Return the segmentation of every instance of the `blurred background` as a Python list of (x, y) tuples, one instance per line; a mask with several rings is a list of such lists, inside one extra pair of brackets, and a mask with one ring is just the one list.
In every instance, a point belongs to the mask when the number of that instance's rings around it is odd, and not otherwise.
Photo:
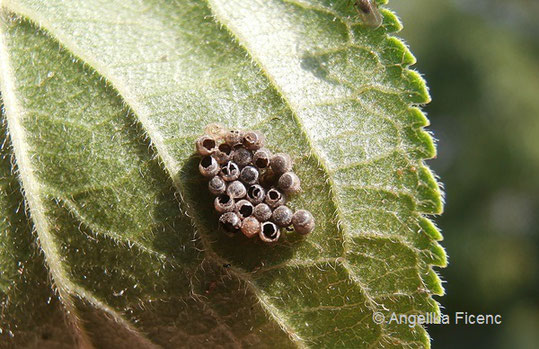
[(438, 158), (428, 162), (444, 184), (446, 196), (445, 214), (435, 218), (445, 237), (443, 244), (449, 255), (449, 267), (438, 270), (445, 282), (446, 295), (438, 299), (443, 306), (443, 313), (452, 316), (457, 310), (472, 313), (503, 314), (502, 326), (429, 326), (433, 348), (539, 348), (539, 125), (539, 0), (391, 0), (388, 6), (397, 12), (404, 24), (403, 37), (419, 61), (415, 68), (427, 79), (433, 100), (425, 109), (432, 124), (430, 128), (438, 142)]

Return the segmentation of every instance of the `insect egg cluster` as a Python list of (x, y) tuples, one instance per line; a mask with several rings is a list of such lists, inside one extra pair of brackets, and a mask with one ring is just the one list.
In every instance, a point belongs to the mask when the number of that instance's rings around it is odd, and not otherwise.
[(287, 197), (296, 194), (301, 190), (299, 177), (292, 171), (292, 161), (290, 155), (283, 153), (274, 154), (264, 146), (265, 136), (257, 131), (226, 130), (217, 125), (209, 125), (206, 129), (206, 134), (196, 139), (196, 149), (201, 158), (199, 165), (200, 174), (209, 179), (208, 189), (215, 196), (214, 208), (220, 214), (219, 224), (226, 232), (234, 234), (240, 232), (250, 238), (257, 236), (264, 242), (275, 242), (280, 238), (282, 229), (292, 227), (298, 233), (304, 235), (312, 232), (315, 226), (314, 219), (310, 212), (302, 209), (294, 212), (286, 205)]

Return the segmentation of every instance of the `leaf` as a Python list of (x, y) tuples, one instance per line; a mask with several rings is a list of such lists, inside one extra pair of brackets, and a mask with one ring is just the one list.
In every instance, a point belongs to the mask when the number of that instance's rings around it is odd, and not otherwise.
[[(441, 192), (423, 160), (436, 155), (431, 137), (422, 129), (428, 122), (417, 106), (430, 100), (422, 78), (407, 67), (416, 61), (402, 43), (390, 35), (401, 27), (394, 15), (383, 9), (384, 25), (374, 30), (356, 22), (350, 4), (321, 1), (184, 1), (180, 2), (50, 1), (6, 1), (1, 30), (1, 86), (10, 145), (3, 146), (2, 190), (10, 194), (3, 197), (2, 274), (2, 335), (10, 344), (29, 345), (131, 347), (194, 347), (205, 346), (307, 347), (430, 346), (424, 328), (393, 323), (377, 325), (371, 321), (374, 312), (420, 313), (440, 310), (431, 295), (444, 293), (432, 266), (445, 266), (446, 256), (437, 242), (442, 236), (424, 215), (441, 213)], [(290, 205), (311, 210), (317, 219), (316, 231), (304, 240), (292, 234), (274, 247), (240, 238), (229, 239), (218, 232), (205, 182), (199, 177), (192, 143), (210, 121), (233, 127), (261, 129), (267, 136), (270, 149), (291, 153), (305, 190)], [(51, 308), (66, 315), (68, 332), (47, 317)], [(25, 279), (17, 275), (17, 262), (30, 264)], [(28, 216), (12, 209), (21, 206), (23, 190)], [(35, 287), (49, 283), (43, 265), (49, 273), (52, 288)], [(39, 316), (30, 319), (19, 316), (34, 312)], [(48, 294), (52, 305), (42, 302)]]

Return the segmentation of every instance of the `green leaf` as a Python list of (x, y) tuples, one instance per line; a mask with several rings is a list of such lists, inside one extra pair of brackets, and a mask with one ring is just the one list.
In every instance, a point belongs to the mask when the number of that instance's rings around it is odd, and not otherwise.
[[(401, 28), (394, 14), (383, 9), (384, 24), (376, 30), (358, 23), (350, 3), (323, 1), (146, 1), (133, 2), (111, 1), (18, 0), (4, 2), (1, 29), (1, 84), (8, 140), (2, 148), (2, 232), (0, 243), (1, 339), (20, 346), (36, 345), (116, 347), (193, 347), (208, 346), (305, 347), (430, 346), (424, 328), (393, 323), (377, 325), (371, 320), (374, 312), (420, 313), (440, 310), (431, 296), (444, 293), (433, 267), (446, 265), (446, 255), (438, 243), (442, 236), (425, 214), (440, 214), (442, 205), (439, 187), (423, 161), (435, 155), (432, 139), (422, 128), (429, 123), (417, 106), (430, 100), (421, 76), (407, 67), (416, 61), (406, 47), (390, 34)], [(207, 186), (198, 173), (192, 142), (211, 121), (233, 127), (261, 129), (267, 136), (270, 149), (291, 153), (304, 190), (290, 205), (311, 210), (317, 221), (316, 231), (304, 239), (291, 234), (274, 247), (241, 238), (229, 239), (218, 232)], [(64, 314), (66, 323), (50, 318)]]

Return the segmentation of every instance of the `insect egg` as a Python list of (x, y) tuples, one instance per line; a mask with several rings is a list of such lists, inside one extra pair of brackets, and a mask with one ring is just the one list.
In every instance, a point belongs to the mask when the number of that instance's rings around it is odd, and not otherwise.
[(214, 156), (219, 164), (223, 164), (232, 159), (233, 155), (233, 148), (229, 145), (225, 143), (221, 143), (218, 147), (214, 152)]
[(298, 176), (294, 173), (292, 172), (286, 172), (279, 178), (278, 183), (279, 188), (283, 190), (285, 193), (289, 194), (293, 194), (299, 192), (301, 188), (300, 187), (300, 180)]
[(222, 228), (227, 232), (231, 233), (235, 233), (239, 231), (241, 226), (241, 220), (236, 213), (232, 212), (226, 212), (221, 215), (219, 219), (219, 223)]
[(225, 135), (225, 141), (228, 145), (233, 146), (237, 145), (242, 143), (243, 137), (243, 135), (241, 131), (237, 130), (229, 130)]
[(235, 203), (234, 199), (232, 199), (229, 195), (225, 194), (222, 194), (215, 198), (213, 202), (213, 206), (214, 206), (216, 211), (220, 213), (234, 211)]
[(226, 130), (222, 125), (215, 123), (214, 123), (207, 125), (205, 128), (205, 133), (211, 137), (212, 137), (217, 140), (219, 140), (223, 139), (226, 132)]
[(235, 199), (244, 198), (247, 192), (247, 191), (244, 184), (242, 182), (235, 180), (237, 181), (230, 182), (226, 190), (226, 193), (231, 197)]
[(266, 168), (265, 170), (261, 171), (261, 173), (259, 177), (259, 183), (264, 187), (274, 187), (278, 179), (278, 176), (270, 169), (272, 168)]
[(266, 194), (265, 203), (269, 205), (270, 207), (274, 208), (279, 206), (283, 204), (284, 202), (284, 197), (281, 192), (274, 188), (271, 188)]
[(219, 171), (219, 166), (216, 160), (211, 156), (206, 156), (201, 159), (201, 160), (199, 164), (199, 170), (202, 175), (206, 177), (212, 177), (216, 175)]
[(235, 207), (235, 211), (241, 219), (244, 219), (252, 215), (254, 211), (254, 206), (249, 201), (245, 200), (241, 200), (236, 203)]
[(208, 183), (208, 188), (211, 193), (215, 195), (219, 195), (224, 193), (226, 190), (226, 184), (224, 180), (219, 176), (214, 176)]
[(255, 131), (249, 131), (244, 134), (243, 140), (243, 144), (247, 149), (252, 150), (257, 150), (264, 146), (264, 136), (262, 133)]
[(280, 231), (278, 227), (272, 222), (263, 222), (261, 226), (261, 230), (259, 234), (259, 237), (265, 242), (274, 242), (278, 240), (280, 236)]
[(251, 238), (259, 234), (261, 229), (261, 224), (255, 217), (251, 216), (246, 218), (242, 221), (241, 228), (241, 230), (246, 237)]
[(292, 223), (295, 231), (300, 234), (304, 235), (308, 234), (314, 230), (315, 224), (314, 219), (312, 215), (309, 211), (303, 210), (297, 210), (292, 217)]
[(206, 135), (202, 135), (204, 136), (199, 137), (196, 142), (196, 148), (198, 153), (203, 156), (211, 155), (216, 149), (216, 142), (214, 138)]
[(292, 168), (292, 161), (289, 155), (282, 153), (278, 153), (280, 154), (275, 154), (271, 159), (271, 169), (277, 174), (282, 174), (291, 170)]
[(230, 196), (226, 194), (222, 194), (215, 198), (214, 203), (215, 210), (220, 213), (229, 212), (229, 211), (233, 211), (235, 207), (235, 202)]
[(270, 219), (272, 215), (272, 211), (270, 207), (266, 204), (264, 203), (259, 203), (261, 204), (256, 205), (254, 211), (254, 215), (259, 221), (264, 222)]
[(263, 187), (257, 184), (253, 185), (251, 185), (247, 190), (247, 199), (252, 203), (256, 205), (264, 201), (265, 195), (265, 191)]
[(278, 207), (274, 210), (271, 218), (274, 223), (281, 227), (285, 227), (290, 225), (292, 220), (293, 213), (291, 209), (286, 206), (283, 205)]
[(241, 181), (247, 184), (254, 184), (258, 181), (259, 173), (258, 169), (252, 166), (247, 166), (242, 169), (240, 173), (240, 177), (239, 177)]
[(252, 152), (242, 147), (238, 147), (234, 149), (233, 160), (234, 162), (240, 166), (246, 166), (250, 164), (252, 160), (253, 157)]
[(271, 153), (268, 149), (264, 148), (262, 148), (255, 152), (254, 156), (253, 157), (253, 162), (256, 167), (261, 168), (265, 168), (269, 166), (270, 165)]
[(221, 177), (226, 181), (234, 181), (234, 180), (238, 179), (240, 172), (238, 165), (231, 161), (229, 161), (223, 165), (221, 169)]

